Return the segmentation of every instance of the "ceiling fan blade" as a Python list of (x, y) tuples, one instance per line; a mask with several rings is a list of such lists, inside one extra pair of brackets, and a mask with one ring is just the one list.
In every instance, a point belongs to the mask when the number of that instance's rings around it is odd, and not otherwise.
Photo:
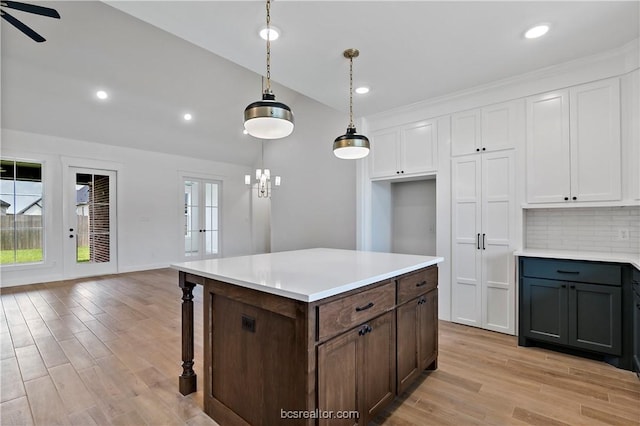
[(14, 17), (4, 11), (1, 11), (1, 17), (11, 24), (26, 35), (35, 41), (40, 43), (46, 41), (43, 37), (30, 28), (26, 25)]
[(55, 9), (34, 5), (32, 5), (20, 2), (10, 1), (2, 1), (2, 6), (9, 8), (26, 12), (54, 18), (60, 19), (60, 15)]

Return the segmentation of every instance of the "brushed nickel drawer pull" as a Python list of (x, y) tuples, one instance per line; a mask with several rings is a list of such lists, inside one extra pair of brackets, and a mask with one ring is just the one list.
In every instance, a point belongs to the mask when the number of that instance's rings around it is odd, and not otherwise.
[(373, 302), (369, 302), (368, 304), (362, 307), (356, 307), (356, 311), (359, 312), (369, 309), (374, 306), (374, 304)]

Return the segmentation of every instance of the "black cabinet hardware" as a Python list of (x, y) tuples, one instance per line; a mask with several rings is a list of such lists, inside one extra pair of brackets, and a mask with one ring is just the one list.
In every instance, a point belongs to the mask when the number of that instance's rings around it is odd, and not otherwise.
[(485, 149), (483, 146), (482, 151), (486, 151), (486, 147)]
[(476, 148), (476, 151), (478, 152), (481, 150), (478, 148)]
[(564, 197), (564, 200), (567, 201), (569, 200), (569, 197)]
[(477, 248), (479, 251), (480, 247), (480, 235), (478, 232), (477, 237)]
[(427, 284), (427, 283), (426, 279), (425, 281), (423, 281), (419, 283), (416, 284), (416, 287), (421, 287)]
[(368, 304), (362, 307), (356, 307), (356, 311), (359, 312), (369, 309), (374, 306), (374, 304), (373, 302), (369, 302)]
[(571, 198), (573, 199), (571, 200), (577, 200), (577, 197), (575, 196)]
[(569, 271), (557, 269), (557, 273), (564, 274), (572, 274), (576, 275), (580, 273), (579, 271)]
[(372, 327), (370, 325), (366, 324), (360, 328), (360, 329), (358, 333), (361, 336), (363, 336), (368, 333), (372, 331)]
[(486, 235), (484, 232), (482, 235), (482, 249), (485, 250), (486, 250), (486, 244), (485, 246), (486, 240)]

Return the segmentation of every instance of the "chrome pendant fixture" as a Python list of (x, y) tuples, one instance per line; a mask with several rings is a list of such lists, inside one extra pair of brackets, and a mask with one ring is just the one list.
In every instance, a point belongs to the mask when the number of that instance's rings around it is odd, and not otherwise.
[(270, 55), (271, 51), (270, 38), (270, 14), (271, 0), (267, 0), (266, 5), (266, 21), (267, 37), (266, 44), (267, 58), (266, 85), (263, 89), (262, 100), (252, 103), (245, 108), (244, 115), (244, 129), (252, 136), (262, 139), (277, 139), (285, 137), (291, 134), (294, 128), (294, 118), (291, 110), (286, 104), (275, 101), (275, 95), (271, 92), (270, 75)]
[(349, 108), (350, 120), (345, 134), (336, 138), (333, 145), (333, 152), (338, 158), (345, 159), (359, 159), (367, 156), (370, 149), (370, 144), (368, 138), (362, 134), (357, 134), (355, 126), (353, 122), (353, 58), (359, 57), (359, 51), (356, 49), (348, 49), (343, 52), (344, 57), (349, 59), (350, 63), (350, 87)]

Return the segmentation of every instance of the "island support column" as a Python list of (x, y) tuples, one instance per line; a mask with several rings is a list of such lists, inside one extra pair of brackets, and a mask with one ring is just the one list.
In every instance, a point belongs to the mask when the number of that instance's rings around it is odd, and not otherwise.
[(187, 395), (197, 390), (197, 376), (193, 370), (194, 360), (194, 325), (193, 302), (193, 288), (197, 285), (186, 281), (186, 274), (180, 271), (179, 278), (179, 286), (183, 291), (182, 302), (182, 365), (183, 371), (179, 378), (179, 392), (183, 395)]

